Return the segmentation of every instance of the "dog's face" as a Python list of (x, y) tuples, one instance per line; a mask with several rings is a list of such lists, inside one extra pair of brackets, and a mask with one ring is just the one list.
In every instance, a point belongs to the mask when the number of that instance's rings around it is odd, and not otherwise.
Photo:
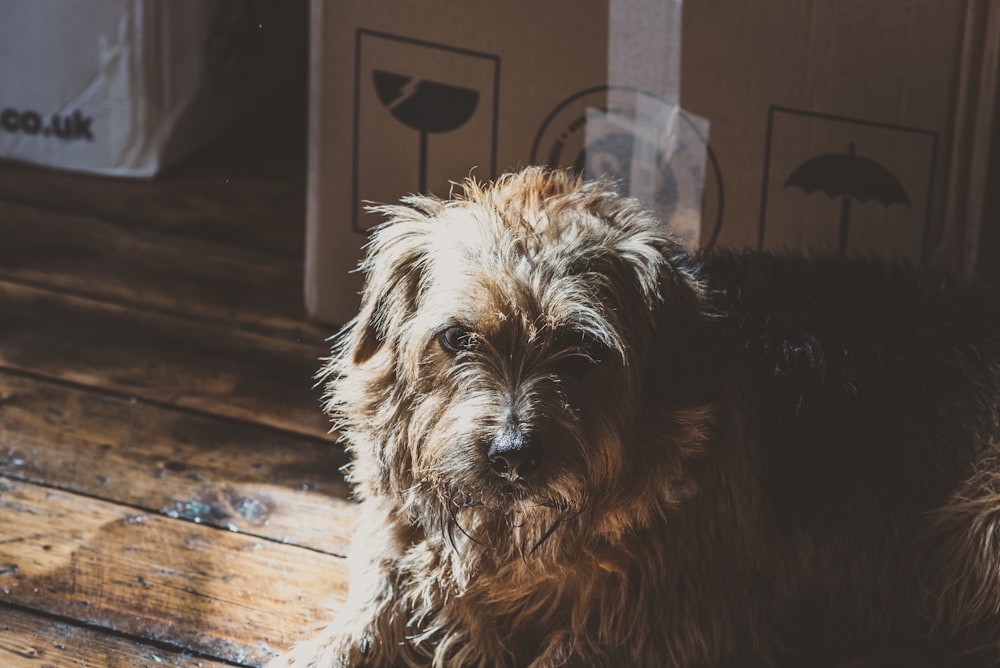
[(464, 198), (446, 202), (429, 198), (410, 198), (406, 207), (383, 207), (391, 222), (375, 234), (365, 267), (367, 278), (360, 315), (346, 329), (328, 369), (330, 405), (359, 461), (355, 479), (377, 492), (439, 500), (455, 509), (481, 507), (497, 513), (524, 513), (535, 507), (583, 509), (597, 496), (612, 494), (640, 463), (629, 451), (642, 433), (641, 403), (661, 305), (691, 300), (693, 281), (669, 261), (680, 250), (638, 206), (592, 184), (585, 186), (564, 173), (532, 169), (485, 188), (467, 183)]

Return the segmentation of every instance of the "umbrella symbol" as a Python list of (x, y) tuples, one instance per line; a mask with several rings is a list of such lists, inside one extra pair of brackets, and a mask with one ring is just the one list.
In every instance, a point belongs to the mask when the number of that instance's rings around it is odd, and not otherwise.
[(468, 121), (475, 111), (479, 100), (479, 91), (427, 80), (413, 81), (412, 77), (387, 71), (373, 70), (373, 82), (379, 100), (398, 121), (420, 133), (419, 154), (419, 192), (426, 192), (428, 134), (449, 132), (456, 129)]
[(820, 190), (832, 198), (842, 197), (840, 222), (839, 249), (841, 256), (846, 254), (851, 204), (852, 198), (864, 203), (870, 200), (877, 200), (887, 207), (895, 203), (911, 208), (911, 202), (905, 190), (893, 174), (879, 163), (856, 154), (854, 142), (850, 142), (847, 153), (835, 153), (816, 156), (799, 165), (786, 180), (784, 188), (797, 186), (808, 194)]

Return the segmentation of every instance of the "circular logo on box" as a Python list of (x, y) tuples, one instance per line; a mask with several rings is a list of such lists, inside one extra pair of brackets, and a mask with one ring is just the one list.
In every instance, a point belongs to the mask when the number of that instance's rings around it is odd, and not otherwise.
[(647, 92), (624, 87), (599, 86), (578, 92), (558, 105), (544, 120), (533, 141), (531, 159), (533, 163), (574, 169), (588, 178), (606, 177), (615, 182), (623, 193), (638, 197), (651, 204), (654, 211), (663, 221), (674, 221), (680, 209), (686, 207), (706, 212), (702, 195), (705, 178), (710, 176), (716, 179), (714, 191), (719, 197), (716, 220), (711, 221), (711, 234), (703, 241), (714, 242), (721, 219), (721, 185), (716, 164), (703, 134), (694, 121), (674, 106)]

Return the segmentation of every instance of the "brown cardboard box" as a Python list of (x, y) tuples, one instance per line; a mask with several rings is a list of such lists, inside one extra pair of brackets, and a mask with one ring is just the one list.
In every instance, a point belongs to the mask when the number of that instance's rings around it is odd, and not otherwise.
[[(983, 0), (774, 0), (764, 3), (691, 0), (684, 6), (681, 105), (710, 122), (710, 161), (706, 169), (700, 243), (773, 249), (805, 246), (915, 258), (972, 269), (986, 191), (985, 177), (1000, 64), (1000, 3)], [(355, 313), (360, 277), (347, 273), (357, 264), (368, 228), (379, 220), (364, 212), (364, 200), (387, 202), (423, 188), (444, 196), (451, 181), (471, 173), (484, 178), (526, 163), (592, 166), (622, 161), (622, 151), (593, 133), (595, 107), (615, 123), (614, 110), (627, 107), (626, 120), (649, 114), (661, 120), (676, 97), (677, 76), (664, 63), (679, 39), (663, 29), (662, 9), (679, 8), (679, 0), (562, 0), (550, 2), (382, 3), (313, 1), (311, 133), (306, 295), (309, 313), (322, 320), (341, 324)], [(681, 144), (682, 159), (663, 170), (657, 156), (651, 178), (669, 206), (656, 208), (671, 221), (683, 216), (669, 205), (670, 196), (702, 198), (701, 165), (690, 145), (706, 138), (705, 128), (683, 116), (675, 123), (695, 139)], [(420, 81), (448, 85), (424, 87), (422, 94), (436, 96), (449, 111), (427, 117), (398, 103), (400, 99), (420, 100)], [(637, 132), (633, 146), (649, 142)]]
[(1000, 61), (1000, 3), (987, 1), (919, 0), (771, 0), (765, 3), (736, 3), (723, 0), (701, 0), (687, 4), (683, 23), (682, 104), (710, 121), (712, 153), (720, 169), (707, 175), (703, 225), (719, 224), (718, 230), (703, 230), (703, 241), (717, 235), (719, 244), (774, 249), (805, 246), (839, 250), (844, 236), (847, 252), (907, 257), (967, 271), (974, 269), (986, 189), (986, 167), (996, 115), (998, 65)]
[[(595, 109), (636, 107), (654, 122), (653, 154), (681, 155), (668, 139), (700, 129), (696, 121), (686, 117), (678, 121), (684, 132), (674, 130), (671, 101), (677, 101), (678, 39), (656, 42), (659, 35), (680, 31), (679, 0), (603, 1), (555, 0), (543, 3), (475, 1), (459, 3), (368, 3), (358, 0), (336, 2), (312, 1), (311, 116), (306, 298), (309, 312), (319, 319), (341, 324), (356, 311), (360, 278), (347, 272), (357, 264), (368, 229), (380, 219), (364, 211), (365, 201), (395, 202), (404, 194), (425, 190), (447, 196), (452, 182), (470, 174), (489, 179), (506, 170), (537, 162), (619, 161), (634, 150), (610, 144), (586, 156), (597, 125), (610, 127), (601, 139), (625, 137), (615, 126), (632, 124), (631, 111), (592, 118)], [(671, 177), (669, 190), (652, 175), (652, 197), (681, 190), (700, 204), (700, 165), (695, 158), (681, 179)], [(613, 44), (609, 60), (609, 26), (612, 22), (624, 26)], [(632, 66), (638, 57), (655, 49), (660, 55), (641, 66)], [(695, 140), (704, 154), (704, 139)], [(608, 93), (609, 79), (616, 91)]]

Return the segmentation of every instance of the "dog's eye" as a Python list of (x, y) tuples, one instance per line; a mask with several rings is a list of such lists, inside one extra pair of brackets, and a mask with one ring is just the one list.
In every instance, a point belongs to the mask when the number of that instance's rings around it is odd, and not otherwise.
[(574, 350), (564, 355), (561, 361), (562, 367), (566, 370), (572, 372), (586, 372), (596, 367), (601, 363), (601, 359), (595, 356), (589, 351), (581, 349), (579, 350)]
[(441, 347), (450, 355), (454, 355), (470, 347), (472, 338), (470, 333), (464, 328), (460, 326), (451, 326), (438, 333), (437, 339)]
[(562, 368), (568, 372), (575, 373), (587, 372), (605, 364), (608, 360), (614, 360), (616, 353), (604, 343), (591, 337), (574, 332), (570, 332), (556, 338), (556, 346), (561, 352), (558, 358)]

